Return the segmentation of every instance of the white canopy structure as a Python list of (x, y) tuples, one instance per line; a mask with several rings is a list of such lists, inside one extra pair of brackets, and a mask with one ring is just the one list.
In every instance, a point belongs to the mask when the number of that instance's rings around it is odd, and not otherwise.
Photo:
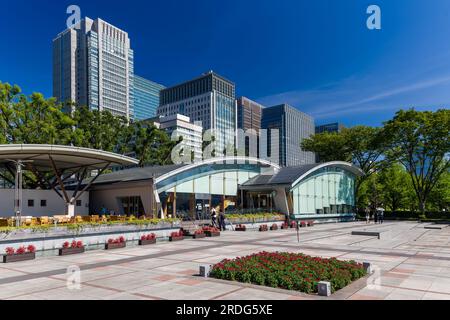
[[(16, 196), (22, 187), (21, 176), (22, 169), (31, 171), (36, 176), (38, 185), (42, 188), (48, 189), (52, 189), (66, 202), (66, 214), (72, 216), (74, 213), (74, 203), (106, 169), (112, 166), (129, 166), (138, 164), (138, 160), (125, 156), (109, 152), (98, 150), (68, 146), (52, 145), (45, 145), (22, 144), (18, 145), (0, 145), (0, 166), (4, 167), (11, 175), (16, 177), (14, 183), (7, 175), (0, 173), (0, 177), (16, 186)], [(94, 176), (87, 185), (83, 185), (81, 190), (82, 182), (88, 176), (95, 172)], [(73, 190), (67, 190), (65, 183), (69, 181), (75, 181)], [(16, 207), (20, 205), (20, 201), (16, 198)]]

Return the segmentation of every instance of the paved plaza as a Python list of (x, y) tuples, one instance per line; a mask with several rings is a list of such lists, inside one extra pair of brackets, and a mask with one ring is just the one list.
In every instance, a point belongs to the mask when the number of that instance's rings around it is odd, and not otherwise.
[[(428, 229), (430, 224), (410, 222), (386, 222), (382, 225), (367, 225), (363, 222), (327, 224), (299, 229), (300, 243), (298, 243), (296, 231), (292, 229), (264, 232), (251, 231), (243, 232), (224, 231), (220, 238), (188, 239), (178, 242), (161, 242), (146, 247), (130, 246), (126, 248), (109, 251), (99, 250), (89, 251), (85, 254), (61, 257), (55, 256), (38, 257), (35, 261), (0, 264), (0, 299), (196, 299), (202, 300), (215, 299), (229, 299), (233, 300), (254, 299), (284, 300), (289, 299), (392, 299), (396, 300), (415, 299), (450, 299), (450, 228), (443, 224), (441, 229)], [(199, 264), (214, 264), (223, 259), (246, 255), (261, 251), (286, 251), (363, 262), (371, 262), (375, 270), (374, 275), (359, 280), (327, 298), (303, 294), (298, 292), (198, 277)], [(67, 268), (75, 266), (81, 269), (79, 289), (68, 280)], [(381, 231), (381, 237), (351, 235), (352, 231)]]

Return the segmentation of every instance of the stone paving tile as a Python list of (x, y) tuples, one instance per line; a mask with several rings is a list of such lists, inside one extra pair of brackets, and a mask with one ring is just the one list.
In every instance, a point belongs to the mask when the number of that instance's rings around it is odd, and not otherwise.
[(292, 297), (290, 294), (283, 294), (269, 291), (259, 290), (251, 288), (244, 288), (229, 294), (223, 296), (218, 300), (287, 300)]
[(389, 300), (418, 300), (422, 299), (425, 294), (425, 292), (413, 290), (400, 289), (399, 287), (399, 289), (395, 289), (384, 299)]
[[(263, 251), (289, 251), (325, 257), (336, 257), (347, 260), (368, 261), (382, 270), (381, 275), (375, 274), (360, 284), (355, 283), (335, 294), (335, 299), (450, 299), (450, 229), (424, 231), (422, 224), (403, 222), (367, 226), (363, 223), (326, 224), (300, 230), (300, 244), (295, 230), (281, 230), (273, 232), (223, 232), (220, 238), (193, 240), (188, 239), (175, 243), (162, 242), (146, 247), (133, 246), (111, 251), (89, 251), (84, 254), (64, 257), (40, 257), (31, 262), (0, 265), (0, 281), (9, 281), (0, 285), (0, 298), (27, 299), (237, 299), (326, 299), (312, 295), (301, 295), (285, 290), (254, 287), (233, 282), (225, 282), (192, 276), (197, 274), (199, 265), (205, 263), (215, 263), (226, 258), (233, 258)], [(71, 265), (77, 265), (87, 269), (81, 271), (81, 290), (67, 290), (65, 269)], [(350, 235), (351, 230), (361, 229), (382, 230), (382, 240), (370, 239), (365, 242), (364, 237)], [(42, 271), (41, 278), (26, 280), (27, 273), (36, 273), (35, 277)], [(123, 260), (130, 258), (137, 259), (133, 261)]]

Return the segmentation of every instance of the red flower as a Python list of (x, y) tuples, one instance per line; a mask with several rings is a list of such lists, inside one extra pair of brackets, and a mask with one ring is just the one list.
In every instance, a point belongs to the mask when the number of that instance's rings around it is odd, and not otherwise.
[(16, 251), (16, 254), (22, 254), (26, 253), (26, 250), (24, 246), (19, 247)]
[(27, 250), (28, 252), (33, 253), (37, 250), (36, 249), (35, 246), (30, 244), (29, 246), (28, 244)]
[(84, 247), (83, 246), (83, 242), (82, 241), (78, 241), (77, 243), (77, 247), (80, 248)]
[(6, 254), (9, 255), (14, 255), (15, 251), (15, 249), (11, 247), (7, 247), (5, 250)]
[(63, 243), (63, 248), (68, 248), (70, 245), (71, 244), (67, 241)]

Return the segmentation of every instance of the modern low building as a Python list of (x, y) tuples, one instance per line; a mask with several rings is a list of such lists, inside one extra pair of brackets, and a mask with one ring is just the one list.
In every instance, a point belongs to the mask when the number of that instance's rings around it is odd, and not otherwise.
[(278, 211), (299, 219), (307, 219), (321, 221), (336, 221), (353, 219), (355, 210), (354, 186), (356, 177), (362, 174), (360, 169), (346, 162), (334, 162), (282, 168), (265, 160), (235, 157), (219, 159), (215, 158), (189, 165), (177, 165), (158, 167), (136, 168), (120, 171), (101, 176), (93, 184), (90, 190), (91, 211), (98, 212), (102, 206), (121, 214), (147, 215), (154, 216), (159, 215), (176, 217), (188, 215), (192, 218), (204, 215), (213, 207), (227, 211), (234, 211), (240, 209), (251, 209), (265, 211)]
[(161, 117), (154, 122), (157, 127), (166, 131), (166, 132), (172, 140), (177, 141), (179, 137), (182, 137), (182, 141), (181, 143), (183, 148), (186, 147), (186, 150), (190, 150), (193, 153), (190, 161), (198, 162), (202, 160), (202, 137), (203, 131), (202, 127), (199, 122), (195, 124), (191, 122), (189, 117), (178, 114), (174, 115), (165, 117)]
[[(262, 121), (261, 125), (263, 129), (268, 129), (268, 144), (267, 148), (269, 157), (274, 153), (279, 153), (279, 162), (281, 166), (296, 166), (315, 163), (315, 157), (314, 153), (301, 150), (301, 143), (303, 139), (308, 138), (314, 134), (314, 119), (308, 115), (287, 104), (279, 105), (263, 109)], [(278, 130), (278, 135), (279, 139), (272, 139), (271, 136), (275, 134), (274, 130)]]
[(200, 121), (204, 130), (213, 130), (216, 137), (216, 148), (222, 152), (227, 144), (234, 144), (237, 118), (236, 115), (235, 84), (227, 79), (214, 72), (210, 71), (197, 78), (162, 90), (160, 97), (160, 104), (158, 111), (158, 116), (169, 116), (179, 114), (187, 116), (194, 122)]
[(166, 87), (153, 81), (151, 81), (146, 79), (135, 74), (134, 77), (134, 120), (143, 120), (151, 118), (156, 117), (157, 113), (157, 109), (159, 105), (160, 99), (160, 91)]

